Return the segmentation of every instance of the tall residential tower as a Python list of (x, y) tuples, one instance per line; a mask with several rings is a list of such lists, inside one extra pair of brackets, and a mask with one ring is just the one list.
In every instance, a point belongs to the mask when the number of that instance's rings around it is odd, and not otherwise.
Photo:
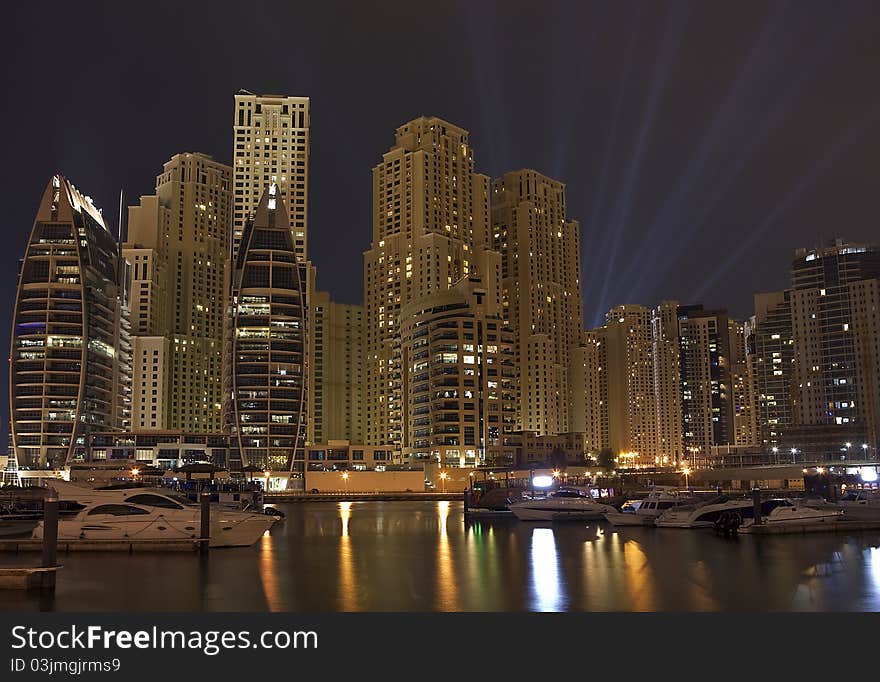
[(439, 118), (422, 116), (397, 128), (394, 145), (373, 169), (373, 237), (371, 248), (364, 253), (364, 289), (366, 444), (384, 444), (403, 445), (403, 371), (400, 342), (401, 309), (409, 303), (427, 295), (445, 291), (464, 278), (479, 271), (489, 296), (497, 299), (497, 279), (500, 268), (497, 255), (488, 250), (489, 178), (474, 172), (474, 158), (467, 131)]
[(569, 432), (568, 377), (570, 351), (580, 344), (583, 322), (580, 275), (579, 223), (567, 219), (564, 184), (532, 170), (519, 170), (493, 182), (492, 205), (492, 232), (494, 248), (502, 255), (501, 291), (503, 314), (514, 334), (515, 359), (518, 375), (516, 390), (517, 428), (547, 436)]
[(227, 282), (225, 277), (228, 246), (228, 230), (231, 202), (231, 168), (201, 153), (180, 153), (164, 164), (163, 172), (156, 179), (156, 195), (141, 197), (140, 205), (129, 208), (128, 231), (122, 254), (132, 266), (132, 312), (134, 344), (133, 426), (138, 429), (171, 429), (199, 433), (218, 433), (222, 427), (222, 361), (224, 316)]

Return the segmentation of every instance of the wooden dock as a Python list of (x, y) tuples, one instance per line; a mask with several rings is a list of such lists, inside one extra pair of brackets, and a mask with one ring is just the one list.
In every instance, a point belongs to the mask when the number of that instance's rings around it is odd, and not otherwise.
[(313, 493), (297, 492), (287, 492), (283, 493), (271, 493), (264, 495), (264, 503), (312, 502), (319, 501), (463, 501), (463, 493), (459, 492), (444, 493), (440, 492), (383, 492), (363, 493), (353, 492), (349, 493), (343, 492)]
[[(199, 551), (203, 543), (207, 543), (211, 540), (194, 538), (193, 539), (121, 540), (92, 540), (88, 539), (58, 540), (57, 545), (57, 552), (66, 553), (77, 551), (107, 551), (132, 553), (153, 552), (167, 552), (171, 551), (192, 552)], [(4, 552), (19, 553), (24, 552), (39, 551), (43, 550), (43, 540), (24, 538), (0, 540), (0, 553)]]
[(0, 568), (0, 589), (13, 589), (38, 590), (54, 588), (55, 573), (62, 567), (58, 565), (49, 567), (26, 567)]
[(799, 534), (821, 532), (855, 532), (880, 530), (880, 521), (848, 520), (840, 521), (816, 522), (801, 524), (767, 524), (751, 525), (739, 528), (738, 532), (743, 534), (764, 535)]

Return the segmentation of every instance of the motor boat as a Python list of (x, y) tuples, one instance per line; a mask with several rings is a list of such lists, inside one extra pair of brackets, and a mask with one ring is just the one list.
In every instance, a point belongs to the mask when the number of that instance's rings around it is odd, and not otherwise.
[(519, 520), (532, 521), (558, 521), (569, 520), (574, 521), (603, 519), (605, 513), (617, 511), (612, 507), (602, 503), (593, 498), (589, 490), (584, 488), (570, 487), (562, 487), (546, 496), (527, 499), (511, 503), (508, 507)]
[(875, 490), (854, 490), (848, 492), (835, 501), (829, 501), (817, 496), (804, 498), (801, 504), (815, 509), (832, 510), (842, 510), (848, 520), (869, 521), (880, 521), (880, 497)]
[[(790, 526), (795, 527), (818, 523), (837, 523), (845, 518), (845, 513), (842, 509), (812, 507), (801, 504), (794, 504), (790, 506), (779, 506), (773, 509), (767, 517), (762, 519), (760, 525), (775, 526)], [(749, 533), (753, 532), (756, 526), (754, 517), (748, 519), (744, 519), (739, 527), (739, 532)]]
[(605, 512), (604, 516), (613, 526), (653, 526), (657, 518), (667, 510), (696, 502), (696, 498), (688, 494), (681, 494), (672, 487), (658, 487), (653, 489), (645, 498), (627, 501), (621, 506), (620, 511)]
[[(94, 490), (64, 484), (55, 486), (61, 498), (69, 502), (73, 499), (81, 507), (75, 514), (60, 516), (58, 524), (58, 537), (60, 541), (77, 539), (125, 541), (132, 540), (173, 540), (196, 539), (200, 531), (201, 507), (182, 495), (157, 488), (130, 488), (111, 490)], [(275, 522), (276, 517), (261, 513), (243, 512), (212, 504), (211, 509), (210, 547), (252, 546)], [(37, 540), (43, 537), (43, 522), (39, 521), (31, 536)]]
[[(740, 525), (744, 519), (753, 518), (754, 512), (754, 502), (748, 498), (734, 499), (722, 495), (701, 503), (684, 505), (671, 508), (663, 512), (655, 521), (655, 526), (669, 528), (714, 528), (720, 521), (725, 521), (725, 525)], [(773, 498), (760, 501), (761, 517), (767, 517), (776, 507), (794, 506), (790, 500), (785, 498)]]

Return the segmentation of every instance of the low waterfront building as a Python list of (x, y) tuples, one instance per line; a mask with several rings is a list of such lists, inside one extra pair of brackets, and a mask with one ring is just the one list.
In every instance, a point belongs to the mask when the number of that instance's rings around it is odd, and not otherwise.
[(84, 456), (78, 461), (91, 462), (128, 462), (165, 469), (169, 469), (196, 463), (209, 463), (219, 467), (228, 467), (230, 462), (230, 451), (231, 439), (228, 435), (215, 433), (209, 434), (180, 431), (159, 431), (150, 429), (122, 432), (99, 432), (90, 434)]
[(389, 466), (401, 465), (401, 451), (390, 446), (354, 444), (347, 440), (330, 440), (325, 444), (306, 446), (307, 469), (311, 471), (332, 470), (382, 470)]

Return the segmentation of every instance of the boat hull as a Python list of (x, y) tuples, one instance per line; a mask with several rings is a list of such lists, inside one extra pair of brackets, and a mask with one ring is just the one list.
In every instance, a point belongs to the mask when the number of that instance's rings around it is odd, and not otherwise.
[(635, 513), (608, 512), (604, 514), (605, 519), (610, 522), (613, 526), (655, 526), (656, 516), (650, 515), (642, 515)]
[[(58, 524), (58, 541), (88, 540), (120, 541), (194, 540), (199, 538), (199, 519), (192, 517), (171, 517), (158, 515), (149, 518), (119, 521), (111, 519), (61, 519)], [(274, 517), (252, 514), (233, 516), (217, 510), (217, 515), (211, 522), (210, 548), (252, 546), (274, 524)], [(32, 537), (39, 540), (43, 538), (43, 525), (41, 521), (33, 531)]]
[(512, 506), (510, 509), (519, 520), (526, 521), (581, 521), (600, 520), (604, 518), (604, 514), (601, 510), (583, 509), (560, 509)]

